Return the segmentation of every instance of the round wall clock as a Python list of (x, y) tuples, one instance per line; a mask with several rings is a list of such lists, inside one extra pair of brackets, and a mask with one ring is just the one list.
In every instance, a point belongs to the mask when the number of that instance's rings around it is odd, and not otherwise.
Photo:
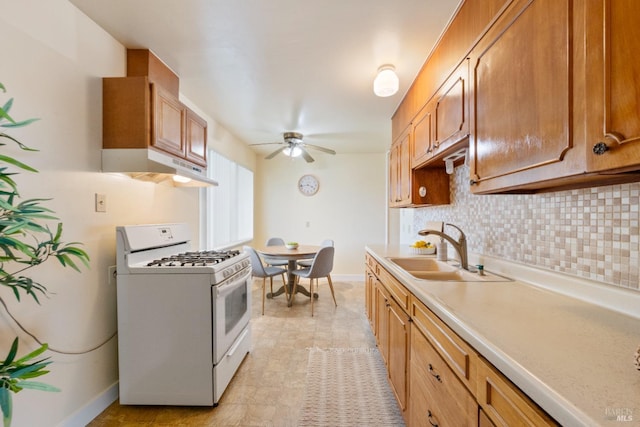
[(298, 188), (300, 192), (304, 195), (309, 196), (316, 194), (319, 189), (319, 182), (315, 176), (311, 175), (303, 175), (298, 182)]

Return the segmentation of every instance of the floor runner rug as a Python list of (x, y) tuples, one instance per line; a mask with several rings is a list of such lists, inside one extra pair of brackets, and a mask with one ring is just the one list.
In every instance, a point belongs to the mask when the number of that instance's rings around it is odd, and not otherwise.
[(401, 426), (405, 425), (394, 395), (387, 380), (387, 370), (377, 348), (332, 348), (326, 349), (310, 348), (306, 380), (306, 388), (299, 426), (335, 427), (364, 426)]

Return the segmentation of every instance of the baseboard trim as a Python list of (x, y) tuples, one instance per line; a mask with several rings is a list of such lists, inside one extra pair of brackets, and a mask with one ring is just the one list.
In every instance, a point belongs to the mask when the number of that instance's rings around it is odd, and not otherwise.
[(88, 423), (94, 419), (116, 400), (117, 400), (119, 395), (118, 388), (118, 383), (117, 381), (106, 389), (83, 407), (76, 411), (70, 416), (57, 425), (60, 427), (85, 427)]
[(331, 274), (331, 277), (333, 281), (341, 281), (360, 282), (364, 282), (364, 274)]

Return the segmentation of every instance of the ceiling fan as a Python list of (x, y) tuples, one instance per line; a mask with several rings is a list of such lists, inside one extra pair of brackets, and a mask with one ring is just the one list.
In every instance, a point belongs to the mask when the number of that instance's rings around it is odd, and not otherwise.
[(265, 157), (265, 159), (271, 159), (281, 152), (286, 155), (292, 157), (302, 156), (309, 163), (314, 161), (313, 157), (308, 153), (307, 148), (318, 150), (329, 154), (336, 155), (335, 151), (327, 148), (303, 142), (303, 134), (296, 132), (285, 132), (283, 135), (283, 142), (275, 142), (256, 144), (250, 144), (253, 146), (277, 144), (284, 145)]

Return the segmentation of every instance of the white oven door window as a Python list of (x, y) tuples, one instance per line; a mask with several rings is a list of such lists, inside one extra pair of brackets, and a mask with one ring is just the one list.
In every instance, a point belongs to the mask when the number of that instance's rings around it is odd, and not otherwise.
[(213, 303), (213, 327), (215, 332), (214, 339), (214, 359), (215, 363), (219, 362), (232, 345), (237, 338), (247, 326), (250, 322), (251, 312), (250, 283), (251, 271), (220, 285), (212, 287)]

